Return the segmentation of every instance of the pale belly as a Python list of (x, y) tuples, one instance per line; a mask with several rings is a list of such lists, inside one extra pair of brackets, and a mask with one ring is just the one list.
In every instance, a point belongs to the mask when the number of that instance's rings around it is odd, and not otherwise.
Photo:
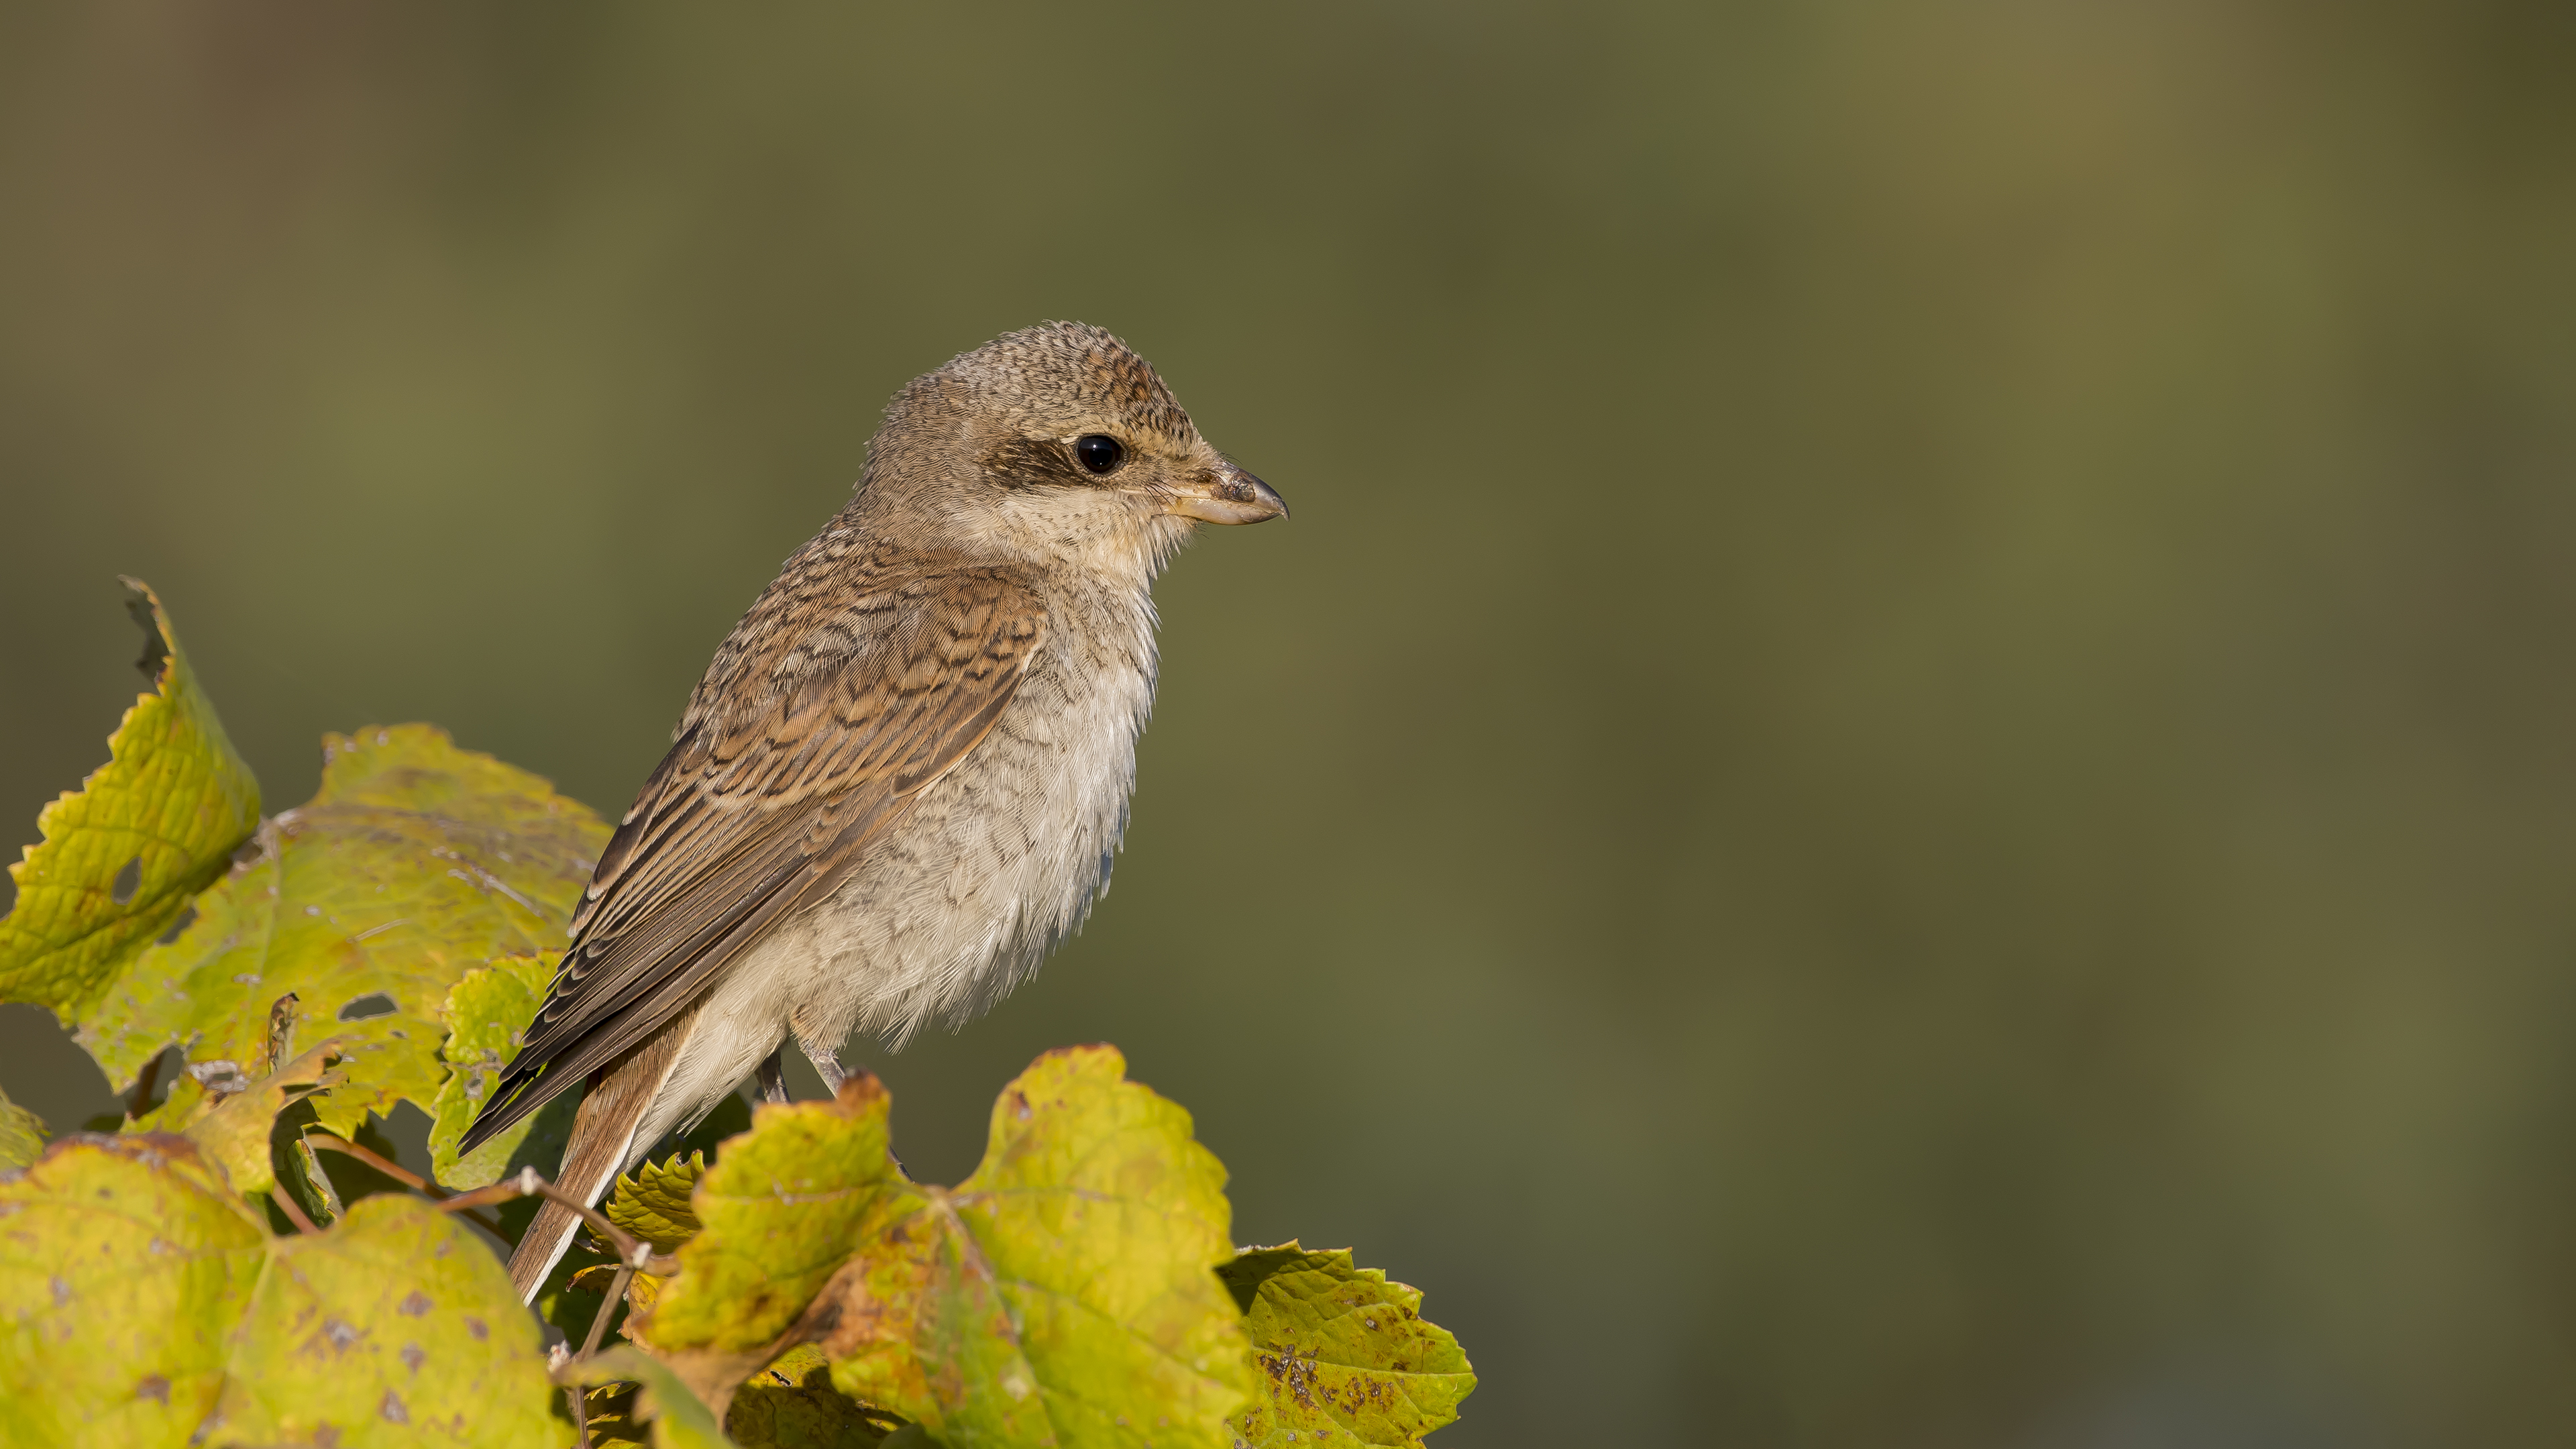
[(638, 1127), (636, 1152), (704, 1115), (788, 1037), (827, 1051), (861, 1030), (897, 1046), (928, 1021), (959, 1023), (984, 1009), (1032, 973), (1054, 945), (1077, 928), (1107, 885), (1133, 785), (1135, 744), (1152, 696), (1151, 655), (1122, 650), (1102, 660), (1041, 660), (992, 731), (955, 769), (923, 790), (908, 816), (868, 851), (857, 870), (825, 901), (788, 919), (730, 966), (707, 998), (670, 1080)]

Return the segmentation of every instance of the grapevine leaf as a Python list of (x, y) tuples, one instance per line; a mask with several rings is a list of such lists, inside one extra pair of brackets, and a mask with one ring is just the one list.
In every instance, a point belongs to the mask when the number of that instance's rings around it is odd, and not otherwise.
[(1304, 1443), (1409, 1446), (1457, 1417), (1457, 1405), (1475, 1386), (1474, 1376), (1453, 1335), (1419, 1317), (1420, 1292), (1388, 1281), (1380, 1270), (1354, 1268), (1350, 1250), (1306, 1252), (1294, 1241), (1276, 1248), (1246, 1250), (1218, 1272), (1244, 1310), (1265, 1392), (1231, 1419), (1237, 1440), (1253, 1449)]
[(801, 1335), (818, 1341), (840, 1392), (910, 1418), (953, 1449), (993, 1446), (1225, 1446), (1225, 1417), (1252, 1388), (1242, 1321), (1210, 1266), (1229, 1255), (1222, 1166), (1191, 1137), (1187, 1112), (1124, 1078), (1124, 1060), (1110, 1047), (1051, 1051), (1008, 1087), (996, 1105), (986, 1160), (957, 1190), (913, 1186), (885, 1157), (886, 1094), (871, 1080), (852, 1078), (836, 1103), (762, 1108), (751, 1135), (728, 1144), (692, 1199), (705, 1229), (678, 1252), (682, 1268), (640, 1328), (650, 1342), (706, 1384), (733, 1377)]
[(180, 918), (191, 898), (223, 873), (227, 856), (256, 829), (260, 802), (256, 780), (234, 750), (191, 671), (164, 609), (147, 586), (127, 578), (128, 606), (147, 637), (141, 667), (153, 686), (127, 711), (109, 742), (111, 760), (42, 810), (38, 823), (41, 840), (9, 868), (16, 885), (15, 907), (0, 919), (0, 999), (44, 1004), (70, 1025), (98, 1002), (133, 956)]
[(173, 1135), (75, 1136), (60, 1140), (22, 1174), (0, 1184), (0, 1442), (23, 1445), (176, 1446), (185, 1444), (223, 1392), (229, 1335), (241, 1322), (266, 1259), (264, 1228), (191, 1142)]
[(277, 1115), (289, 1104), (337, 1084), (339, 1074), (324, 1071), (339, 1055), (337, 1041), (324, 1041), (244, 1091), (229, 1096), (186, 1130), (185, 1136), (197, 1144), (202, 1155), (219, 1166), (235, 1191), (248, 1198), (265, 1194), (277, 1182), (271, 1140)]
[(269, 1239), (270, 1264), (232, 1348), (231, 1374), (217, 1409), (221, 1444), (409, 1442), (422, 1435), (478, 1446), (557, 1446), (569, 1440), (569, 1426), (557, 1421), (535, 1322), (520, 1306), (499, 1261), (466, 1226), (414, 1196), (388, 1193), (361, 1199), (331, 1231)]
[(424, 1431), (451, 1443), (554, 1449), (570, 1436), (555, 1418), (535, 1324), (519, 1307), (501, 1266), (466, 1227), (414, 1197), (390, 1194), (362, 1200), (330, 1231), (272, 1237), (194, 1142), (172, 1135), (66, 1138), (0, 1190), (0, 1443), (130, 1446), (409, 1442)]
[(684, 1157), (674, 1154), (666, 1163), (642, 1163), (634, 1174), (620, 1176), (604, 1210), (612, 1223), (635, 1237), (651, 1242), (658, 1253), (671, 1254), (702, 1229), (691, 1202), (691, 1193), (709, 1170), (703, 1151)]
[(20, 1169), (33, 1162), (42, 1151), (47, 1134), (44, 1124), (33, 1113), (9, 1100), (4, 1091), (0, 1093), (0, 1174)]
[(735, 1442), (724, 1435), (717, 1416), (667, 1365), (631, 1347), (620, 1346), (565, 1364), (557, 1376), (566, 1385), (599, 1384), (630, 1380), (643, 1386), (637, 1416), (651, 1420), (651, 1444), (657, 1449), (734, 1449)]
[(876, 1449), (896, 1423), (890, 1415), (869, 1411), (831, 1387), (829, 1365), (817, 1348), (804, 1344), (756, 1374), (736, 1391), (725, 1417), (726, 1434), (745, 1449)]
[(514, 954), (465, 973), (448, 992), (441, 1013), (449, 1036), (441, 1053), (451, 1073), (440, 1086), (431, 1109), (432, 1126), (428, 1141), (434, 1178), (453, 1189), (467, 1190), (488, 1185), (525, 1162), (548, 1170), (560, 1159), (577, 1103), (567, 1093), (462, 1158), (457, 1147), (501, 1071), (520, 1046), (524, 1029), (533, 1021), (551, 978), (554, 957)]
[[(914, 1335), (933, 1401), (906, 1415), (957, 1448), (1051, 1442), (1066, 1445), (1225, 1445), (1223, 1419), (1251, 1389), (1240, 1320), (1211, 1267), (1228, 1254), (1230, 1217), (1221, 1163), (1192, 1137), (1188, 1112), (1124, 1077), (1125, 1060), (1113, 1047), (1095, 1046), (1047, 1052), (1005, 1090), (994, 1107), (986, 1157), (966, 1183), (918, 1213), (893, 1243), (926, 1242), (934, 1251), (910, 1255), (922, 1294)], [(836, 1384), (862, 1399), (878, 1378), (863, 1361), (844, 1383), (836, 1361)], [(874, 1335), (865, 1314), (841, 1321), (862, 1344)]]
[(185, 1126), (208, 1084), (238, 1075), (262, 1054), (265, 1028), (258, 1004), (294, 992), (316, 1023), (343, 1041), (351, 1082), (315, 1105), (322, 1125), (344, 1134), (404, 1098), (431, 1109), (446, 1071), (437, 1052), (448, 1031), (439, 1014), (460, 977), (498, 956), (551, 951), (558, 943), (607, 832), (594, 815), (525, 772), (453, 746), (443, 731), (413, 724), (326, 737), (324, 778), (315, 799), (261, 827), (258, 853), (198, 899), (198, 918), (173, 943), (147, 949), (81, 1027), (80, 1038), (115, 1082), (129, 1080), (165, 1045), (184, 1046), (191, 1064), (153, 1125)]
[[(920, 1195), (898, 1171), (888, 1149), (888, 1096), (875, 1078), (863, 1071), (846, 1079), (836, 1100), (760, 1105), (749, 1133), (728, 1141), (693, 1189), (690, 1209), (703, 1228), (677, 1250), (682, 1271), (663, 1290), (639, 1330), (655, 1347), (740, 1353), (757, 1350), (786, 1332), (859, 1244), (858, 1229), (887, 1198), (917, 1204)], [(745, 1365), (744, 1372), (767, 1361), (765, 1355)]]

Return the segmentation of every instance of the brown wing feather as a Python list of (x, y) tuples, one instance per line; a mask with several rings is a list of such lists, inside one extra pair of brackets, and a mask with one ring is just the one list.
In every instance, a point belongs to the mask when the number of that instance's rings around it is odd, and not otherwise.
[(572, 928), (574, 941), (524, 1042), (464, 1139), (468, 1151), (674, 1019), (748, 946), (798, 906), (823, 899), (926, 786), (964, 757), (1000, 717), (1043, 638), (1043, 608), (1033, 591), (1003, 571), (954, 567), (861, 572), (842, 601), (817, 597), (816, 578), (791, 568), (736, 630), (698, 690), (677, 740), (604, 851)]

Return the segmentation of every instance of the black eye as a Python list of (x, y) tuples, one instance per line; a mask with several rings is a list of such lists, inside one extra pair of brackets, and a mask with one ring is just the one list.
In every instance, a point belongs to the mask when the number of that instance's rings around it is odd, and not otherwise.
[(1105, 475), (1117, 469), (1124, 457), (1124, 447), (1115, 439), (1103, 434), (1090, 434), (1079, 437), (1073, 445), (1077, 457), (1085, 469), (1094, 475)]

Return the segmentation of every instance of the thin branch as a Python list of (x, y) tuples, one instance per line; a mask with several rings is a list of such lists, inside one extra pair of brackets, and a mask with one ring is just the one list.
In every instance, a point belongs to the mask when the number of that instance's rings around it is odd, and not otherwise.
[(308, 1143), (350, 1156), (414, 1190), (441, 1200), (454, 1196), (449, 1191), (358, 1144), (328, 1132), (308, 1131), (304, 1137)]
[[(576, 1382), (563, 1385), (568, 1411), (576, 1427), (579, 1449), (591, 1449), (592, 1442), (588, 1426), (587, 1391), (584, 1385)], [(560, 1341), (548, 1346), (547, 1361), (550, 1377), (559, 1372), (571, 1357), (567, 1345)]]
[(621, 1263), (589, 1329), (581, 1356), (586, 1359), (597, 1351), (612, 1313), (624, 1294), (635, 1270), (631, 1264)]
[(681, 1271), (677, 1259), (652, 1253), (650, 1245), (619, 1228), (603, 1214), (564, 1191), (529, 1167), (511, 1178), (449, 1198), (437, 1205), (440, 1211), (461, 1211), (527, 1196), (539, 1196), (573, 1211), (601, 1237), (615, 1245), (620, 1261), (655, 1276), (670, 1277)]
[(320, 1231), (290, 1195), (281, 1188), (273, 1186), (269, 1191), (270, 1198), (302, 1234), (313, 1234)]
[[(651, 1245), (637, 1241), (620, 1264), (596, 1314), (579, 1357), (586, 1360), (598, 1351), (610, 1317), (623, 1297), (638, 1266), (653, 1260)], [(586, 1415), (587, 1393), (577, 1385), (568, 1390), (575, 1396), (576, 1416), (580, 1421), (580, 1442), (584, 1449), (590, 1444)]]
[(488, 1215), (446, 1205), (455, 1195), (433, 1182), (404, 1168), (363, 1146), (327, 1132), (307, 1131), (303, 1140), (310, 1146), (323, 1147), (351, 1157), (406, 1186), (440, 1201), (444, 1211), (464, 1211), (464, 1215), (497, 1237), (507, 1240), (508, 1235), (497, 1220)]

